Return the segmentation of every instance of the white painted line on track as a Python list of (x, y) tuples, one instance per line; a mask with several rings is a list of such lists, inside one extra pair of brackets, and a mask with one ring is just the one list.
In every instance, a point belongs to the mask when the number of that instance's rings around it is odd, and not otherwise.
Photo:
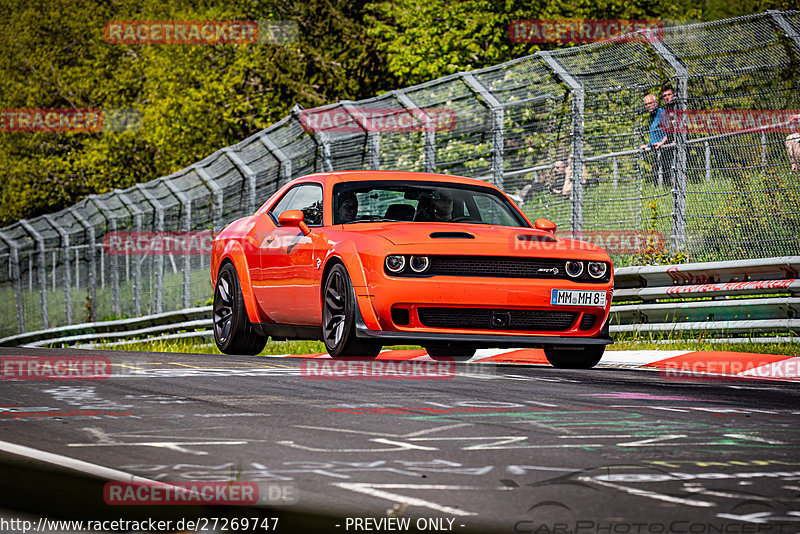
[(668, 351), (654, 350), (621, 350), (617, 351), (607, 350), (603, 355), (600, 364), (619, 366), (627, 366), (636, 367), (679, 356), (686, 354), (693, 351), (681, 350)]
[(121, 471), (68, 457), (4, 441), (0, 441), (0, 451), (41, 461), (47, 463), (71, 469), (112, 481), (125, 482), (133, 482), (171, 486), (162, 482), (158, 482)]

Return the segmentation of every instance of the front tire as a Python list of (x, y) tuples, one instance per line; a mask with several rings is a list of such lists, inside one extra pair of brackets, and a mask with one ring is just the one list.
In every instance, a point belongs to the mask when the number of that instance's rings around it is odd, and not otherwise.
[(357, 306), (354, 290), (348, 274), (343, 264), (336, 263), (326, 277), (323, 287), (323, 308), (322, 312), (323, 340), (327, 350), (331, 357), (354, 357), (373, 358), (377, 356), (381, 349), (381, 345), (373, 341), (357, 339), (355, 329)]
[(248, 318), (238, 277), (235, 268), (232, 263), (226, 262), (219, 272), (214, 293), (213, 310), (213, 327), (215, 342), (221, 352), (232, 355), (254, 355), (259, 353), (264, 349), (267, 339), (256, 332)]
[(589, 369), (594, 367), (601, 359), (605, 350), (605, 345), (588, 345), (578, 349), (568, 349), (553, 347), (545, 347), (544, 350), (546, 358), (553, 367), (564, 369)]
[(450, 361), (468, 361), (473, 357), (476, 351), (475, 347), (470, 347), (468, 343), (452, 342), (445, 342), (441, 343), (434, 343), (423, 346), (430, 357), (435, 360)]

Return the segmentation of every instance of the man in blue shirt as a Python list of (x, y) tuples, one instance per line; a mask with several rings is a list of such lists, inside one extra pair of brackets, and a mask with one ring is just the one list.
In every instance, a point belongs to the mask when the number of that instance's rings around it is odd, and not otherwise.
[(662, 126), (662, 122), (664, 110), (658, 106), (656, 96), (649, 94), (644, 97), (644, 103), (649, 115), (649, 142), (640, 146), (641, 151), (649, 150), (654, 151), (662, 157), (649, 156), (647, 159), (651, 164), (652, 170), (650, 178), (654, 185), (658, 185), (658, 168), (660, 163), (663, 179), (668, 182), (670, 175), (670, 171), (666, 162), (661, 153), (661, 147), (667, 142), (668, 137)]

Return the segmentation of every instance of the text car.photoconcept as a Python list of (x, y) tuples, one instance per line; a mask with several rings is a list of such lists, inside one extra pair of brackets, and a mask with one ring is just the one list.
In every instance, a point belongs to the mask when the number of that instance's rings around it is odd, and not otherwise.
[(331, 357), (375, 357), (384, 345), (422, 345), (432, 358), (469, 358), (480, 347), (542, 347), (549, 362), (557, 367), (588, 368), (598, 363), (609, 340), (607, 323), (613, 284), (613, 265), (607, 253), (596, 245), (556, 236), (556, 225), (545, 218), (533, 222), (497, 187), (479, 180), (436, 174), (387, 171), (345, 171), (313, 174), (293, 180), (279, 189), (255, 214), (233, 221), (213, 239), (211, 273), (214, 288), (213, 329), (218, 348), (226, 354), (255, 354), (263, 350), (267, 339), (322, 339)]

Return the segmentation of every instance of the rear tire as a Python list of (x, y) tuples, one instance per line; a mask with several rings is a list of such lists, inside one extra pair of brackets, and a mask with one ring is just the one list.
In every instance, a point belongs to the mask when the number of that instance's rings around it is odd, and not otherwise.
[(336, 263), (327, 275), (323, 287), (323, 305), (322, 318), (323, 340), (330, 356), (334, 358), (343, 357), (349, 357), (374, 358), (379, 354), (382, 347), (380, 343), (357, 338), (355, 326), (357, 311), (357, 304), (353, 287), (346, 269), (342, 264)]
[(454, 361), (468, 361), (474, 356), (476, 349), (468, 344), (459, 342), (443, 342), (425, 345), (424, 347), (430, 357), (435, 360)]
[(219, 272), (214, 293), (213, 310), (213, 327), (215, 342), (221, 352), (232, 355), (254, 355), (259, 353), (264, 349), (267, 339), (256, 332), (248, 318), (238, 277), (234, 265), (227, 261), (222, 267)]
[(588, 345), (578, 349), (567, 349), (550, 346), (544, 348), (545, 355), (550, 364), (554, 367), (564, 369), (589, 369), (594, 367), (601, 359), (605, 350), (605, 345)]

